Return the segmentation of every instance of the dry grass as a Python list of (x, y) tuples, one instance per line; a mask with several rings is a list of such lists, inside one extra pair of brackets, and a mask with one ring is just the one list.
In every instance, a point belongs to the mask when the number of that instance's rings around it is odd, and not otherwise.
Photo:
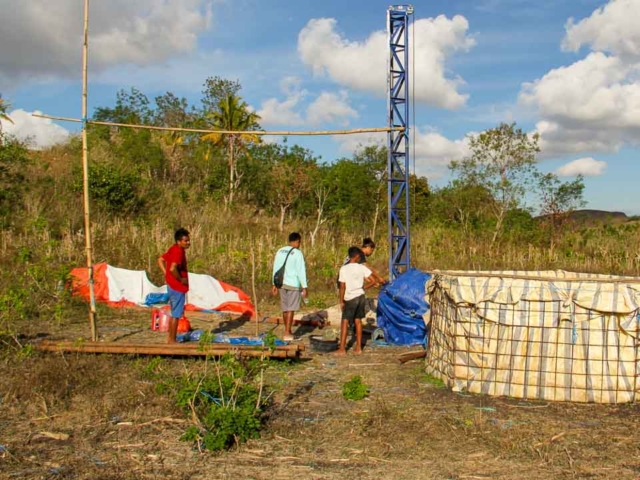
[[(366, 348), (363, 357), (315, 356), (297, 367), (272, 369), (267, 376), (269, 384), (279, 387), (262, 438), (221, 454), (201, 453), (179, 439), (187, 421), (165, 396), (156, 396), (153, 383), (143, 373), (149, 360), (129, 357), (58, 355), (11, 360), (12, 366), (0, 373), (2, 442), (7, 451), (0, 453), (0, 477), (39, 478), (177, 479), (240, 478), (273, 479), (297, 477), (323, 479), (412, 479), (533, 478), (546, 479), (569, 478), (637, 478), (640, 468), (636, 422), (640, 412), (637, 405), (614, 406), (537, 403), (456, 394), (431, 383), (418, 362), (399, 365), (394, 358), (403, 350), (395, 348)], [(342, 399), (341, 385), (357, 373), (372, 388), (370, 398), (356, 403)], [(164, 360), (161, 368), (168, 371), (198, 370), (203, 361)]]
[[(271, 371), (270, 384), (279, 388), (263, 438), (221, 455), (202, 454), (179, 440), (185, 420), (167, 397), (156, 396), (153, 383), (141, 373), (147, 361), (123, 356), (35, 355), (18, 348), (40, 333), (87, 338), (86, 306), (56, 288), (70, 267), (85, 265), (81, 205), (57, 185), (31, 193), (18, 227), (0, 231), (0, 336), (0, 355), (0, 468), (1, 478), (199, 479), (218, 478), (393, 478), (397, 479), (548, 478), (637, 478), (640, 474), (636, 405), (618, 406), (521, 403), (513, 400), (457, 395), (432, 384), (416, 362), (401, 366), (394, 361), (399, 349), (366, 349), (364, 356), (341, 359), (319, 355), (293, 369)], [(166, 192), (166, 201), (144, 218), (118, 219), (98, 213), (94, 216), (95, 259), (121, 267), (147, 270), (155, 283), (162, 282), (155, 264), (157, 256), (172, 243), (172, 230), (180, 225), (191, 230), (193, 243), (189, 256), (191, 268), (251, 291), (250, 250), (254, 250), (261, 313), (274, 313), (277, 308), (268, 294), (273, 252), (285, 242), (285, 234), (277, 230), (277, 220), (242, 208), (229, 212), (211, 200), (199, 199), (197, 190), (185, 196)], [(615, 274), (640, 275), (640, 228), (635, 224), (570, 231), (553, 248), (510, 242), (494, 248), (483, 238), (467, 238), (452, 229), (418, 226), (412, 229), (412, 257), (416, 266), (423, 269), (558, 269)], [(304, 232), (312, 305), (323, 306), (335, 303), (334, 280), (347, 247), (370, 233), (362, 227), (324, 228), (311, 248), (310, 241), (311, 220), (289, 219), (286, 229)], [(122, 337), (148, 329), (148, 312), (100, 310), (99, 319), (104, 337)], [(370, 399), (350, 403), (341, 397), (341, 384), (358, 373), (371, 388)], [(167, 360), (165, 368), (175, 372), (200, 368), (198, 361)], [(379, 248), (371, 263), (383, 273), (386, 269), (386, 240), (379, 237)], [(228, 323), (223, 328), (251, 334), (253, 326)], [(69, 174), (58, 162), (55, 175)]]

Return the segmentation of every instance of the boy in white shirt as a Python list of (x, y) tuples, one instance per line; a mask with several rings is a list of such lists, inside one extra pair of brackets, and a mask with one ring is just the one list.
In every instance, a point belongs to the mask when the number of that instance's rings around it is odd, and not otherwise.
[(348, 252), (349, 259), (349, 263), (341, 267), (339, 272), (340, 300), (342, 314), (340, 346), (336, 354), (341, 355), (346, 355), (346, 345), (348, 325), (355, 323), (356, 341), (354, 353), (359, 354), (362, 352), (362, 325), (361, 321), (365, 314), (365, 308), (366, 302), (364, 289), (373, 286), (376, 282), (372, 275), (372, 271), (366, 266), (358, 262), (363, 252), (357, 247), (351, 247)]

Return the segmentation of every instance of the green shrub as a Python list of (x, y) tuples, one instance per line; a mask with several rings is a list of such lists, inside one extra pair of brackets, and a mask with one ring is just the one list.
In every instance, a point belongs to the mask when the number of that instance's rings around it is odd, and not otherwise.
[[(140, 188), (141, 180), (139, 176), (125, 171), (115, 165), (95, 164), (90, 167), (89, 176), (90, 199), (107, 212), (116, 215), (124, 215), (135, 213), (141, 209), (143, 202), (138, 192)], [(74, 191), (81, 194), (83, 187), (81, 170), (77, 169), (75, 174)]]
[(197, 419), (196, 424), (187, 428), (181, 439), (195, 442), (202, 448), (209, 450), (222, 450), (259, 436), (263, 420), (263, 411), (267, 404), (268, 395), (263, 395), (263, 386), (256, 381), (258, 372), (263, 370), (268, 362), (244, 362), (227, 355), (219, 360), (213, 361), (214, 369), (201, 374), (186, 373), (176, 378), (166, 378), (157, 385), (157, 392), (173, 395), (176, 405), (193, 418)]
[(343, 397), (348, 400), (358, 401), (368, 397), (369, 393), (369, 387), (362, 382), (362, 376), (356, 375), (343, 385), (342, 392)]
[(0, 218), (4, 217), (16, 212), (17, 209), (22, 207), (22, 200), (28, 186), (24, 174), (25, 168), (29, 163), (28, 151), (25, 144), (0, 132)]

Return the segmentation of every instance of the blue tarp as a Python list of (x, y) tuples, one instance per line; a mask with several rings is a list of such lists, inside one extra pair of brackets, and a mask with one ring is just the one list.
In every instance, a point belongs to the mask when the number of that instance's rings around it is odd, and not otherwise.
[[(241, 337), (231, 337), (225, 334), (216, 334), (211, 339), (211, 343), (221, 343), (234, 345), (251, 346), (264, 346), (264, 335), (257, 338)], [(177, 342), (195, 342), (199, 341), (204, 332), (203, 330), (196, 330), (177, 335)], [(275, 339), (274, 344), (276, 346), (284, 346), (288, 344), (280, 339)]]
[(425, 299), (425, 286), (431, 275), (416, 269), (410, 269), (391, 283), (381, 289), (378, 299), (377, 312), (377, 326), (383, 330), (386, 342), (395, 345), (426, 345), (427, 329), (422, 318), (430, 307)]
[(145, 298), (144, 304), (149, 307), (159, 304), (169, 304), (169, 293), (149, 293)]

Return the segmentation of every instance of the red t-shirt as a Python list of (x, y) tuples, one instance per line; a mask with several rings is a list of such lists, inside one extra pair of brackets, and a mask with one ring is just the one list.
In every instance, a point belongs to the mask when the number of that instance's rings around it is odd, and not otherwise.
[(166, 266), (165, 281), (169, 287), (176, 291), (186, 293), (189, 289), (188, 285), (184, 285), (177, 280), (170, 271), (171, 265), (175, 263), (177, 266), (177, 270), (182, 278), (188, 278), (187, 262), (186, 257), (185, 250), (177, 244), (173, 244), (161, 257), (166, 261)]

